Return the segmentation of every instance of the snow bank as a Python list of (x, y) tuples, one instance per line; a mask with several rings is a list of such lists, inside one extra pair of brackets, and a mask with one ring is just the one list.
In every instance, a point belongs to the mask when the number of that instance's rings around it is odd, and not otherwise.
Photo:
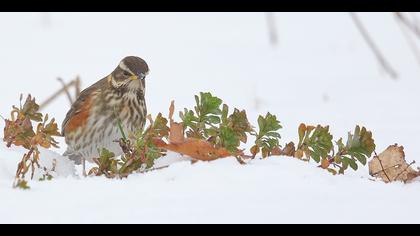
[[(40, 165), (47, 168), (48, 170), (52, 170), (53, 166), (54, 159), (55, 161), (55, 171), (51, 173), (55, 178), (60, 178), (72, 176), (76, 176), (76, 169), (74, 163), (68, 159), (53, 151), (42, 148), (40, 148)], [(9, 149), (2, 142), (0, 145), (0, 176), (6, 179), (12, 179), (14, 178), (17, 165), (20, 161), (26, 151), (25, 149), (18, 147), (13, 147)], [(34, 179), (39, 179), (42, 175), (43, 172), (39, 170), (35, 172)]]
[[(233, 157), (209, 163), (200, 162), (192, 165), (189, 161), (176, 162), (167, 168), (144, 174), (135, 174), (124, 180), (111, 180), (100, 177), (76, 178), (72, 177), (60, 178), (45, 182), (31, 182), (31, 191), (15, 190), (5, 186), (3, 180), (0, 189), (0, 222), (5, 223), (171, 223), (324, 223), (399, 223), (418, 222), (417, 213), (420, 209), (417, 203), (420, 190), (416, 184), (406, 185), (398, 183), (386, 185), (380, 182), (371, 181), (365, 170), (343, 176), (334, 176), (310, 163), (303, 162), (287, 157), (275, 157), (264, 160), (256, 160), (246, 165), (239, 165)], [(177, 154), (170, 154), (167, 159), (178, 159)]]

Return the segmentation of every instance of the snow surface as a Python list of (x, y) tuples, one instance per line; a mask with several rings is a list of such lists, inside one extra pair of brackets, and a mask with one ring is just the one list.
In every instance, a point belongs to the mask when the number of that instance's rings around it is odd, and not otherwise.
[[(404, 145), (408, 161), (420, 161), (417, 135), (420, 131), (419, 89), (420, 81), (420, 68), (392, 15), (388, 13), (360, 13), (361, 18), (379, 46), (400, 75), (398, 80), (391, 79), (383, 72), (347, 13), (275, 13), (280, 43), (274, 47), (269, 42), (265, 15), (260, 13), (1, 13), (0, 18), (0, 63), (2, 71), (0, 114), (7, 117), (12, 104), (18, 104), (19, 93), (32, 93), (40, 102), (61, 87), (55, 77), (69, 80), (80, 74), (84, 86), (88, 86), (109, 73), (125, 55), (137, 55), (143, 57), (150, 65), (151, 73), (147, 81), (147, 101), (150, 114), (166, 112), (172, 99), (176, 101), (176, 110), (194, 106), (193, 95), (201, 91), (210, 91), (232, 106), (247, 110), (250, 121), (269, 111), (278, 116), (284, 127), (281, 131), (283, 143), (297, 139), (297, 128), (300, 123), (328, 124), (335, 137), (345, 136), (357, 124), (366, 126), (373, 131), (378, 153), (394, 142)], [(22, 149), (9, 149), (0, 144), (0, 223), (328, 223), (420, 223), (418, 201), (420, 194), (419, 182), (404, 186), (400, 183), (387, 184), (370, 180), (367, 167), (343, 176), (333, 176), (314, 165), (284, 157), (252, 161), (249, 165), (241, 166), (232, 158), (209, 163), (192, 163), (171, 152), (159, 165), (172, 164), (168, 168), (144, 174), (133, 175), (124, 180), (110, 180), (103, 178), (79, 178), (80, 170), (58, 154), (65, 150), (65, 143), (60, 138), (61, 148), (53, 151), (43, 150), (41, 159), (46, 164), (51, 164), (51, 159), (57, 159), (57, 174), (53, 181), (44, 182), (30, 181), (31, 191), (11, 189), (17, 163), (23, 155)], [(70, 107), (64, 95), (44, 110), (61, 121)]]

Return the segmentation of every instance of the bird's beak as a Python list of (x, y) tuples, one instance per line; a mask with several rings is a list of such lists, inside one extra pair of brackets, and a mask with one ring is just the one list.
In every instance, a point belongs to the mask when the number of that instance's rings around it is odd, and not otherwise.
[(140, 79), (139, 78), (139, 77), (135, 75), (134, 75), (129, 78), (133, 81)]
[(140, 79), (145, 79), (145, 78), (148, 74), (148, 72), (144, 73), (141, 73), (141, 75)]

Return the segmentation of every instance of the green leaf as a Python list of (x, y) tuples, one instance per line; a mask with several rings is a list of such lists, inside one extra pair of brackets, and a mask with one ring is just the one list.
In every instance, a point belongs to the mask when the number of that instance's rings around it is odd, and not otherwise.
[(105, 159), (109, 159), (115, 157), (115, 154), (104, 148), (100, 149), (100, 157)]
[[(212, 94), (208, 92), (206, 93), (201, 92), (200, 95), (199, 104), (200, 116), (205, 116), (209, 114), (221, 115), (222, 111), (221, 111), (220, 107), (222, 103), (222, 100), (217, 97), (213, 96), (212, 95)], [(197, 102), (197, 97), (196, 100)]]
[(212, 128), (207, 128), (209, 129), (205, 129), (205, 134), (208, 136), (217, 136), (219, 132), (218, 133), (218, 129)]
[(300, 136), (304, 137), (300, 144), (297, 148), (302, 150), (306, 153), (314, 160), (318, 163), (322, 158), (327, 158), (329, 154), (333, 149), (332, 136), (329, 132), (329, 126), (324, 126), (319, 125), (315, 128), (310, 126), (306, 127), (305, 131), (300, 131), (304, 129), (298, 129), (301, 133)]
[(213, 124), (219, 124), (221, 121), (220, 117), (213, 115), (209, 115), (208, 117), (207, 115), (207, 119), (206, 117), (208, 123)]
[(29, 190), (30, 188), (27, 181), (22, 179), (19, 179), (15, 186), (15, 188), (19, 188), (23, 190)]
[(260, 136), (264, 131), (265, 133), (265, 125), (266, 123), (264, 117), (260, 115), (258, 118), (257, 122), (258, 122)]
[(224, 104), (223, 105), (222, 112), (221, 116), (222, 114), (222, 122), (225, 122), (223, 123), (227, 122), (227, 120), (229, 109), (228, 105)]
[[(208, 135), (206, 138), (206, 132), (207, 126), (213, 127), (216, 125), (221, 123), (222, 117), (221, 119), (222, 111), (220, 108), (222, 100), (216, 97), (211, 95), (211, 93), (205, 93), (201, 92), (199, 96), (195, 95), (196, 106), (194, 107), (194, 111), (185, 108), (183, 113), (180, 111), (180, 118), (182, 119), (184, 126), (184, 130), (186, 130), (187, 137), (208, 139)], [(224, 115), (227, 116), (227, 107), (228, 106), (224, 105)]]
[(327, 168), (327, 171), (333, 174), (333, 175), (337, 175), (337, 171), (336, 170), (331, 168)]
[(349, 132), (347, 141), (345, 146), (341, 138), (336, 142), (338, 149), (338, 154), (336, 155), (343, 157), (343, 160), (346, 160), (346, 164), (348, 164), (352, 169), (357, 170), (357, 164), (356, 160), (363, 165), (367, 165), (367, 160), (372, 154), (375, 150), (376, 146), (372, 137), (372, 133), (369, 131), (367, 131), (365, 127), (360, 128), (359, 126), (356, 126), (353, 134)]
[(342, 160), (346, 160), (346, 164), (347, 162), (348, 164), (353, 170), (357, 170), (358, 168), (358, 166), (355, 160), (350, 158), (345, 158)]
[(278, 133), (274, 132), (270, 132), (265, 134), (267, 135), (265, 136), (272, 137), (280, 139), (281, 137), (282, 136)]
[(280, 126), (280, 121), (278, 121), (276, 116), (269, 113), (267, 113), (265, 117), (261, 116), (259, 116), (258, 120), (259, 128), (259, 132), (260, 136), (263, 136), (270, 132), (273, 132), (278, 130), (282, 128), (281, 124)]
[(236, 150), (240, 143), (239, 138), (231, 128), (227, 127), (224, 127), (220, 128), (220, 138), (222, 147), (223, 147), (227, 150), (232, 152)]
[[(258, 118), (258, 123), (259, 129), (255, 143), (259, 147), (261, 148), (262, 155), (264, 158), (270, 155), (274, 148), (280, 147), (279, 140), (281, 137), (277, 131), (282, 128), (276, 116), (269, 113), (267, 113), (265, 117), (260, 115)], [(252, 133), (253, 131), (252, 127), (249, 124), (247, 132)]]
[(361, 127), (357, 126), (356, 127), (354, 131), (354, 135), (353, 136), (350, 132), (348, 135), (348, 139), (346, 147), (347, 151), (349, 155), (357, 157), (358, 156), (365, 159), (370, 157), (374, 151), (376, 147), (376, 146), (372, 137), (372, 133), (369, 131), (367, 131), (365, 127), (359, 128)]

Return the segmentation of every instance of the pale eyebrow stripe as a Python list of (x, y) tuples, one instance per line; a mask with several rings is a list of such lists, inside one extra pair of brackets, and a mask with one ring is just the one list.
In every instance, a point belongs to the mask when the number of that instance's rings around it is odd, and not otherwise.
[(133, 75), (135, 74), (127, 67), (123, 61), (121, 61), (119, 65), (120, 68), (131, 73)]

